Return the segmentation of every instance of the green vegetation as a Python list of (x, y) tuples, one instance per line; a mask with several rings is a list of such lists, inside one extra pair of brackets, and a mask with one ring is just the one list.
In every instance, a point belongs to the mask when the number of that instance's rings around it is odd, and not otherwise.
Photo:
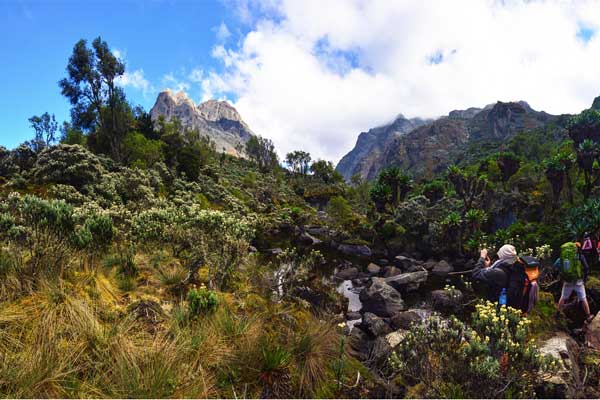
[[(241, 159), (217, 152), (213, 142), (199, 132), (183, 128), (179, 120), (152, 119), (143, 109), (131, 105), (115, 82), (126, 68), (109, 50), (109, 46), (98, 37), (90, 49), (84, 39), (75, 45), (60, 87), (72, 106), (72, 120), (62, 125), (60, 142), (56, 143), (57, 122), (49, 113), (30, 118), (35, 138), (12, 150), (0, 148), (0, 393), (6, 397), (379, 397), (381, 380), (355, 358), (337, 322), (346, 305), (328, 280), (343, 259), (337, 251), (372, 253), (372, 261), (404, 255), (422, 260), (446, 258), (452, 265), (464, 265), (482, 247), (493, 249), (512, 242), (521, 254), (535, 254), (547, 264), (558, 245), (588, 232), (600, 235), (600, 151), (600, 113), (591, 110), (543, 129), (516, 134), (507, 143), (483, 146), (429, 181), (390, 165), (371, 183), (356, 176), (346, 183), (330, 161), (314, 159), (302, 150), (290, 152), (281, 166), (271, 140), (254, 135), (246, 143)], [(554, 300), (557, 290), (550, 281), (541, 293), (539, 305), (526, 320), (513, 309), (496, 310), (489, 304), (479, 304), (471, 317), (431, 318), (407, 331), (390, 364), (375, 372), (401, 388), (396, 394), (442, 397), (535, 397), (535, 383), (551, 366), (528, 340), (543, 338), (555, 330), (565, 329), (566, 321), (555, 316)], [(471, 285), (444, 287), (451, 300), (459, 300)], [(598, 377), (597, 355), (585, 354), (592, 376)], [(344, 271), (362, 279), (366, 266)], [(596, 273), (589, 280), (591, 291), (600, 292)], [(409, 291), (421, 295), (418, 282)]]
[(498, 309), (497, 304), (486, 302), (477, 305), (470, 327), (452, 316), (447, 323), (433, 318), (410, 330), (397, 351), (393, 353), (390, 361), (393, 369), (408, 386), (421, 385), (421, 396), (436, 398), (524, 398), (533, 397), (536, 384), (541, 380), (541, 376), (556, 365), (556, 361), (551, 357), (543, 357), (532, 343), (527, 342), (529, 320), (522, 317), (520, 311), (505, 306)]

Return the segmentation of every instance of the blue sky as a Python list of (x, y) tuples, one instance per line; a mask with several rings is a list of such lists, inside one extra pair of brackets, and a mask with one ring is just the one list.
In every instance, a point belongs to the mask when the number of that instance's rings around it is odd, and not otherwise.
[[(47, 0), (30, 1), (0, 0), (0, 53), (3, 59), (0, 63), (0, 144), (10, 148), (30, 138), (32, 134), (27, 118), (47, 111), (55, 114), (60, 121), (69, 119), (69, 104), (60, 94), (57, 82), (66, 75), (65, 68), (74, 43), (82, 38), (89, 40), (99, 36), (124, 55), (127, 70), (131, 72), (141, 69), (144, 77), (153, 87), (145, 91), (129, 86), (125, 88), (130, 101), (150, 109), (156, 97), (156, 91), (173, 82), (164, 82), (164, 75), (187, 76), (193, 68), (200, 66), (207, 70), (218, 70), (222, 63), (210, 55), (217, 40), (218, 29), (224, 22), (231, 34), (227, 39), (233, 40), (242, 33), (237, 17), (220, 1), (69, 1)], [(200, 95), (200, 88), (191, 88), (190, 95), (198, 102)]]
[(65, 68), (74, 43), (81, 38), (91, 40), (100, 35), (126, 61), (127, 75), (121, 81), (131, 102), (149, 110), (161, 88), (183, 89), (196, 103), (208, 98), (228, 99), (255, 133), (272, 139), (280, 155), (302, 148), (314, 157), (337, 161), (353, 147), (359, 133), (392, 121), (399, 113), (407, 117), (436, 118), (456, 109), (479, 107), (498, 101), (527, 101), (533, 108), (555, 114), (576, 113), (588, 107), (600, 92), (600, 0), (454, 0), (450, 1), (396, 0), (85, 0), (0, 0), (0, 145), (12, 147), (33, 136), (27, 118), (47, 111), (55, 114), (60, 121), (68, 119), (69, 106), (58, 90), (57, 82), (65, 76)]

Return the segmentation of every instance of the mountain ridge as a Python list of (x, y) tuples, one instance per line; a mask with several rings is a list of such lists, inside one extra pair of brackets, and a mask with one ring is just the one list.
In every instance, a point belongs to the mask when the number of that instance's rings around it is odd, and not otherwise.
[[(377, 176), (380, 170), (388, 166), (395, 165), (414, 175), (430, 177), (439, 172), (460, 158), (470, 144), (480, 142), (501, 142), (520, 132), (539, 128), (559, 118), (543, 111), (535, 111), (526, 101), (514, 101), (504, 102), (498, 101), (482, 108), (472, 107), (462, 110), (453, 110), (446, 115), (432, 120), (418, 120), (424, 122), (403, 131), (396, 130), (397, 134), (392, 136), (385, 134), (398, 120), (388, 125), (359, 134), (355, 147), (341, 159), (336, 168), (348, 181), (353, 175), (358, 174), (364, 179), (372, 180)], [(371, 142), (365, 142), (364, 137), (373, 131)]]

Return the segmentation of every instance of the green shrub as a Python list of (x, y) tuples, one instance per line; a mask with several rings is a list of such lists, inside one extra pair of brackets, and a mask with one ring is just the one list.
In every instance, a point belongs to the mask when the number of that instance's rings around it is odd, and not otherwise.
[(102, 175), (107, 173), (98, 157), (80, 145), (72, 145), (60, 144), (60, 145), (47, 148), (41, 152), (36, 162), (34, 169), (34, 176), (37, 181), (42, 182), (65, 184), (71, 185), (77, 188), (81, 188), (85, 185), (98, 182)]
[(411, 386), (423, 383), (428, 397), (446, 398), (457, 394), (461, 397), (495, 398), (502, 397), (535, 397), (535, 384), (541, 382), (541, 375), (552, 369), (557, 362), (551, 357), (541, 355), (535, 346), (528, 339), (530, 321), (522, 316), (520, 311), (505, 306), (501, 307), (494, 303), (488, 302), (477, 304), (471, 328), (453, 316), (448, 320), (433, 317), (412, 328), (390, 358), (391, 367)]
[(212, 312), (217, 308), (218, 304), (218, 298), (216, 292), (209, 290), (202, 287), (198, 289), (192, 289), (188, 292), (187, 296), (188, 306), (189, 313), (192, 318), (195, 317)]

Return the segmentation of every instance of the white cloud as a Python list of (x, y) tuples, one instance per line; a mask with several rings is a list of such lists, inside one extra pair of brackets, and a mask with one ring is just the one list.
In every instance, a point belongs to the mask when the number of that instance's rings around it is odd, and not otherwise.
[(121, 76), (116, 78), (115, 80), (117, 84), (123, 87), (129, 87), (143, 91), (144, 96), (145, 95), (154, 90), (152, 85), (150, 83), (144, 76), (144, 72), (141, 68), (132, 72), (127, 71)]
[(115, 48), (114, 47), (111, 51), (115, 57), (121, 61), (121, 62), (125, 62), (126, 54), (126, 52), (122, 50)]
[(168, 88), (176, 92), (182, 91), (187, 92), (191, 86), (189, 82), (185, 80), (181, 80), (175, 77), (174, 73), (168, 73), (163, 76), (162, 81), (163, 85)]
[(593, 98), (600, 93), (600, 38), (594, 33), (589, 40), (581, 40), (580, 28), (596, 32), (600, 27), (600, 2), (592, 1), (565, 2), (557, 0), (536, 1), (514, 0), (495, 1), (349, 0), (240, 0), (235, 3), (238, 14), (251, 29), (236, 47), (217, 45), (212, 53), (225, 65), (222, 73), (203, 74), (200, 83), (205, 94), (216, 96), (227, 94), (236, 99), (235, 106), (255, 132), (273, 139), (281, 154), (296, 149), (309, 150), (313, 156), (336, 160), (352, 148), (359, 132), (391, 120), (398, 114), (427, 117), (445, 114), (454, 109), (485, 105), (498, 100), (526, 100), (535, 108), (554, 113), (577, 112), (589, 106)]

